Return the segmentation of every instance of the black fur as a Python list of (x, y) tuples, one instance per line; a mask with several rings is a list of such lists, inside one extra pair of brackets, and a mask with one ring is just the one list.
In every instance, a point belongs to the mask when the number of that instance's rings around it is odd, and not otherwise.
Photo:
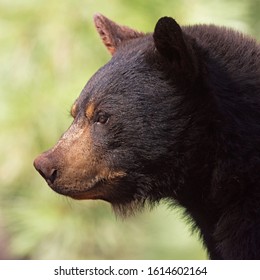
[(93, 99), (98, 106), (98, 110), (106, 113), (110, 120), (104, 125), (91, 128), (94, 147), (103, 157), (112, 169), (125, 170), (127, 175), (108, 185), (104, 195), (97, 197), (111, 202), (115, 210), (125, 214), (140, 208), (145, 204), (152, 205), (163, 199), (183, 206), (201, 232), (202, 237), (212, 259), (260, 259), (260, 46), (255, 40), (229, 29), (203, 25), (180, 28), (172, 18), (161, 18), (157, 24), (153, 34), (142, 35), (123, 42), (119, 45), (111, 60), (92, 77), (82, 92), (77, 102), (79, 109), (75, 122), (84, 117), (85, 107)]
[[(108, 141), (113, 147), (115, 140), (119, 143), (116, 149), (117, 163), (129, 171), (129, 175), (118, 191), (121, 195), (110, 199), (115, 208), (126, 210), (125, 202), (140, 203), (147, 201), (154, 203), (163, 198), (172, 198), (185, 207), (200, 229), (211, 258), (222, 259), (260, 259), (260, 253), (260, 79), (260, 50), (255, 41), (231, 30), (209, 26), (184, 27), (184, 33), (190, 43), (191, 54), (187, 62), (187, 49), (183, 55), (182, 45), (175, 52), (180, 52), (173, 73), (169, 65), (175, 58), (170, 46), (166, 53), (159, 53), (155, 51), (151, 36), (133, 40), (120, 48), (110, 62), (94, 77), (95, 83), (92, 94), (100, 94), (100, 98), (112, 112), (116, 119), (116, 125), (110, 128)], [(196, 82), (178, 83), (184, 72), (189, 70), (194, 73)], [(166, 38), (157, 38), (165, 44), (171, 34), (166, 33)], [(192, 60), (199, 61), (197, 65), (192, 66)], [(114, 131), (121, 127), (120, 133)], [(133, 203), (128, 206), (132, 211)], [(167, 60), (162, 60), (161, 55)]]

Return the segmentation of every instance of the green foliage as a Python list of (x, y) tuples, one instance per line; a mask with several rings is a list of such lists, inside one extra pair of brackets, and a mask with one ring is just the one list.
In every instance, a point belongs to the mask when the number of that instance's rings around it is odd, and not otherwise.
[(227, 1), (163, 1), (119, 0), (104, 1), (84, 0), (53, 1), (47, 0), (0, 0), (0, 7), (0, 127), (1, 131), (0, 144), (0, 224), (8, 238), (9, 257), (35, 259), (162, 259), (187, 258), (202, 259), (207, 257), (195, 233), (191, 238), (189, 229), (181, 219), (177, 211), (161, 206), (151, 212), (147, 211), (126, 221), (115, 218), (108, 204), (103, 202), (75, 201), (57, 195), (50, 190), (33, 168), (32, 163), (36, 155), (52, 146), (71, 122), (69, 114), (70, 107), (86, 82), (95, 71), (110, 58), (100, 41), (92, 23), (92, 17), (95, 12), (100, 12), (123, 24), (132, 26), (143, 31), (152, 31), (156, 21), (160, 16), (169, 15), (175, 17), (180, 23), (187, 24), (209, 22), (228, 25), (249, 33), (257, 35), (260, 27), (259, 16), (259, 0)]

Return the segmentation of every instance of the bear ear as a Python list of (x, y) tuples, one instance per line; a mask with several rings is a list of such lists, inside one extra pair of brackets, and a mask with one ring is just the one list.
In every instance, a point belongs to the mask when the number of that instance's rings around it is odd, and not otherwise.
[(175, 70), (175, 74), (180, 72), (180, 76), (185, 75), (185, 79), (188, 79), (187, 75), (190, 76), (194, 76), (196, 72), (195, 59), (192, 48), (191, 44), (187, 40), (187, 36), (183, 33), (181, 28), (173, 18), (168, 17), (164, 17), (159, 19), (155, 27), (154, 33), (153, 35), (155, 46), (157, 50), (167, 63), (167, 64), (171, 69)]
[(119, 25), (104, 16), (100, 14), (95, 14), (94, 16), (94, 20), (95, 26), (104, 44), (110, 53), (113, 55), (118, 47), (121, 43), (122, 42), (131, 39), (137, 38), (143, 35), (143, 33), (139, 32), (136, 31), (128, 27)]

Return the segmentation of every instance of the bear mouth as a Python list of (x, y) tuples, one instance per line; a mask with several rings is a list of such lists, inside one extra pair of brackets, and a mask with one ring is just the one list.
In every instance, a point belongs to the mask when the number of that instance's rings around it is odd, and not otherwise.
[(59, 194), (70, 197), (74, 199), (87, 199), (88, 194), (91, 192), (97, 187), (101, 185), (104, 185), (106, 181), (104, 178), (100, 178), (94, 177), (95, 178), (91, 179), (86, 183), (87, 182), (81, 184), (77, 183), (74, 185), (70, 185), (62, 184), (62, 182), (58, 183), (53, 183), (49, 181), (47, 181), (48, 184), (52, 190)]
[(126, 172), (114, 172), (109, 174), (106, 177), (98, 175), (90, 179), (84, 180), (76, 181), (74, 185), (72, 184), (69, 185), (63, 184), (60, 179), (60, 182), (54, 183), (50, 181), (47, 181), (48, 184), (53, 191), (62, 195), (70, 197), (77, 200), (92, 199), (104, 199), (104, 195), (112, 185), (116, 183), (121, 178), (126, 176)]

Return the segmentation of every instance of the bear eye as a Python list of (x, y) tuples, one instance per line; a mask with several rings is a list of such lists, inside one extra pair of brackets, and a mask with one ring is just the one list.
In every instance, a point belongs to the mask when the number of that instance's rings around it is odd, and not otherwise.
[(96, 123), (105, 124), (108, 120), (109, 119), (109, 115), (108, 114), (103, 112), (99, 112), (96, 119)]

